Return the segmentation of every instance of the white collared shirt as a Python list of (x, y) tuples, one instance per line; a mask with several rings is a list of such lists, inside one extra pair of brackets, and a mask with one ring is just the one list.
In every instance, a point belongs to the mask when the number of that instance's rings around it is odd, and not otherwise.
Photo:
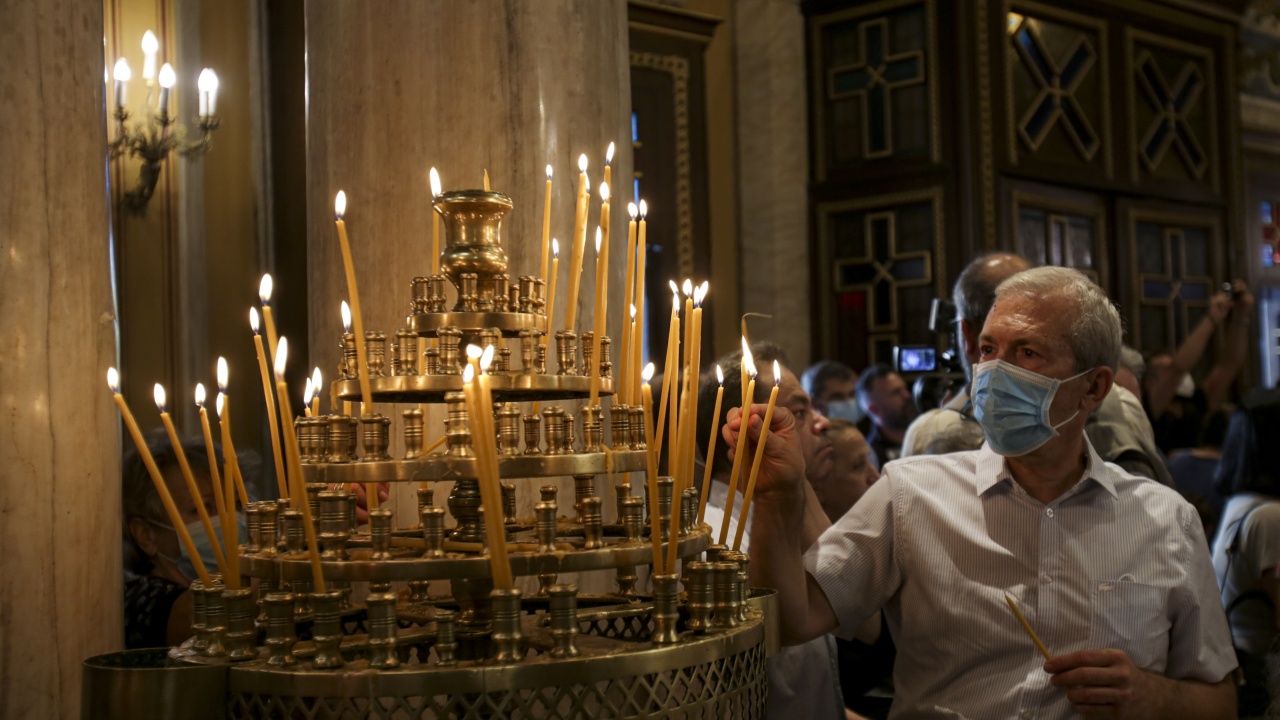
[(1073, 718), (1065, 690), (1051, 686), (1042, 657), (1005, 604), (1007, 590), (1053, 656), (1084, 649), (1122, 648), (1139, 668), (1169, 677), (1217, 683), (1237, 665), (1197, 512), (1174, 491), (1101, 460), (1086, 439), (1090, 462), (1081, 481), (1050, 504), (1041, 504), (1014, 481), (1003, 458), (986, 446), (975, 452), (911, 457), (887, 465), (879, 482), (804, 555), (805, 566), (824, 591), (840, 623), (836, 635), (848, 638), (873, 612), (884, 607), (897, 648), (893, 718)]

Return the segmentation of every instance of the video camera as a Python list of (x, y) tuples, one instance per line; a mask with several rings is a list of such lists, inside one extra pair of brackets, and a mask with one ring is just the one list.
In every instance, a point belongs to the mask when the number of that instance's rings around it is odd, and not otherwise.
[(947, 338), (945, 351), (939, 352), (935, 346), (924, 345), (906, 346), (894, 346), (893, 351), (894, 370), (900, 374), (914, 376), (913, 395), (919, 408), (925, 410), (940, 406), (942, 399), (949, 393), (963, 386), (965, 379), (962, 361), (959, 356), (958, 322), (954, 303), (944, 298), (934, 298), (931, 304), (928, 322), (930, 332)]

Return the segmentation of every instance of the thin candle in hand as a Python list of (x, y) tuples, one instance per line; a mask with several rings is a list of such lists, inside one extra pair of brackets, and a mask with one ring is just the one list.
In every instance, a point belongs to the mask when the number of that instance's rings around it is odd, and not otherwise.
[[(732, 549), (736, 551), (740, 549), (741, 543), (748, 520), (750, 507), (756, 482), (761, 465), (779, 390), (780, 380), (780, 365), (776, 359), (773, 363), (774, 386), (771, 392), (762, 425), (751, 470), (746, 488), (742, 509), (740, 513)], [(744, 415), (744, 419), (739, 436), (739, 442), (743, 443), (748, 425), (749, 415)]]
[(727, 510), (721, 526), (718, 543), (722, 545), (726, 544), (728, 539), (728, 528), (732, 505), (735, 499), (742, 460), (745, 454), (746, 434), (748, 415), (754, 393), (756, 371), (750, 349), (744, 336), (743, 341), (743, 353), (742, 362), (745, 374), (749, 376), (749, 381), (743, 389), (740, 424), (734, 459), (731, 472), (729, 485)]

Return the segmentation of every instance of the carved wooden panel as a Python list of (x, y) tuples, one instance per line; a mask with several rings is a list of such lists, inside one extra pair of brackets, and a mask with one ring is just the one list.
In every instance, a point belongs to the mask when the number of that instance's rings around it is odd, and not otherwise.
[(811, 26), (815, 136), (815, 171), (819, 180), (845, 173), (885, 159), (921, 158), (934, 162), (940, 161), (937, 88), (935, 11), (933, 0), (889, 0), (867, 4), (816, 18)]
[(1159, 352), (1176, 348), (1207, 311), (1209, 301), (1222, 277), (1221, 223), (1217, 213), (1142, 207), (1129, 207), (1124, 228), (1127, 235), (1128, 264), (1127, 341), (1144, 351)]
[(1071, 191), (1049, 186), (1019, 183), (1008, 194), (1009, 228), (1006, 234), (1011, 240), (1007, 247), (1036, 264), (1072, 267), (1080, 270), (1110, 292), (1110, 248), (1107, 235), (1107, 211), (1105, 202), (1096, 195)]
[(941, 188), (818, 204), (820, 266), (829, 269), (820, 282), (819, 310), (827, 346), (822, 349), (825, 355), (859, 368), (875, 362), (892, 362), (892, 347), (899, 343), (934, 344), (934, 339), (927, 329), (928, 309), (933, 298), (944, 291), (943, 215)]

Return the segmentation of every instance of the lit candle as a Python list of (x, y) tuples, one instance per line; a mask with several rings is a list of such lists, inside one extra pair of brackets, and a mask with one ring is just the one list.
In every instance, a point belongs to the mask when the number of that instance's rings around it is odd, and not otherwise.
[[(322, 383), (322, 379), (321, 372), (318, 366), (313, 369), (311, 380), (313, 389), (312, 410), (313, 416), (320, 417), (320, 403)], [(332, 403), (330, 409), (332, 413)]]
[(285, 443), (288, 459), (292, 501), (295, 509), (301, 510), (303, 518), (303, 525), (312, 573), (314, 590), (322, 593), (327, 590), (322, 570), (310, 506), (305, 490), (298, 443), (293, 424), (293, 414), (286, 384), (284, 380), (288, 349), (287, 339), (282, 337), (279, 341), (278, 352), (274, 359), (274, 373), (277, 392), (280, 402), (279, 413), (284, 432)]
[[(195, 388), (195, 402), (198, 407), (206, 450), (210, 477), (222, 529), (224, 547), (237, 547), (238, 541), (236, 523), (228, 521), (235, 515), (227, 512), (222, 479), (217, 463), (216, 454), (206, 408), (206, 393), (203, 384), (198, 383)], [(226, 574), (224, 566), (222, 573)]]
[(669, 327), (667, 353), (664, 365), (664, 375), (662, 388), (659, 398), (659, 408), (656, 420), (657, 424), (656, 443), (656, 456), (660, 458), (666, 424), (670, 394), (670, 387), (673, 363), (673, 358), (678, 357), (679, 347), (679, 336), (678, 332), (679, 322), (679, 300), (678, 295), (673, 297), (672, 313)]
[(715, 403), (705, 460), (704, 473), (697, 518), (699, 525), (704, 521), (705, 512), (715, 455), (715, 451), (720, 428), (719, 421), (724, 391), (724, 376), (721, 368), (717, 363), (716, 372), (719, 385)]
[(312, 380), (308, 377), (305, 381), (303, 397), (304, 413), (306, 417), (310, 418), (315, 415), (311, 406), (315, 395)]
[[(635, 203), (628, 203), (627, 208), (629, 216), (626, 254), (625, 259), (624, 289), (623, 304), (624, 309), (629, 306), (631, 323), (635, 322), (634, 277), (638, 209)], [(630, 366), (631, 358), (630, 350), (631, 326), (625, 319), (622, 324), (625, 329), (623, 333), (620, 357), (620, 369), (616, 376), (616, 392), (622, 404), (632, 404), (632, 397), (634, 390), (631, 386)]]
[(684, 303), (683, 373), (677, 375), (679, 402), (679, 436), (673, 434), (673, 448), (677, 450), (677, 455), (673, 456), (670, 464), (673, 469), (671, 474), (676, 478), (676, 486), (677, 492), (681, 488), (686, 478), (686, 457), (693, 440), (693, 435), (689, 430), (688, 421), (690, 410), (689, 398), (697, 390), (691, 387), (693, 374), (691, 365), (692, 356), (693, 311), (694, 305), (692, 280), (687, 277), (681, 286), (685, 298)]
[(655, 444), (654, 420), (652, 413), (652, 391), (649, 383), (655, 372), (654, 363), (648, 363), (641, 374), (641, 400), (647, 449), (647, 481), (649, 498), (653, 572), (659, 572), (661, 561), (661, 549), (660, 514), (655, 511), (658, 507), (657, 472), (657, 455)]
[(115, 81), (114, 91), (115, 93), (115, 104), (117, 108), (123, 108), (126, 102), (127, 95), (126, 91), (128, 81), (132, 78), (132, 73), (128, 63), (123, 57), (118, 59), (113, 68), (113, 77)]
[(476, 459), (475, 463), (484, 509), (484, 521), (489, 553), (489, 558), (494, 587), (500, 589), (510, 589), (513, 585), (505, 538), (505, 530), (503, 520), (501, 491), (497, 475), (496, 453), (491, 445), (492, 439), (487, 429), (486, 416), (491, 416), (491, 405), (487, 406), (473, 359), (464, 369), (462, 377), (465, 397), (474, 426), (472, 436)]
[(545, 283), (549, 282), (548, 271), (548, 261), (550, 249), (550, 232), (553, 168), (549, 163), (546, 167), (546, 178), (544, 200), (544, 211), (542, 233), (540, 272), (539, 276), (543, 279)]
[(122, 419), (136, 446), (169, 518), (193, 565), (198, 577), (206, 587), (212, 587), (213, 583), (168, 489), (167, 485), (147, 447), (146, 442), (119, 390), (119, 377), (115, 368), (108, 368), (107, 381), (115, 402), (121, 414)]
[[(674, 478), (676, 474), (677, 460), (675, 453), (680, 438), (679, 431), (679, 402), (681, 348), (680, 341), (680, 319), (678, 315), (671, 329), (672, 336), (669, 340), (668, 351), (668, 362), (672, 379), (671, 383), (667, 384), (670, 396), (668, 406), (668, 426), (667, 435), (669, 444), (667, 474)], [(683, 320), (687, 323), (689, 319), (686, 314)], [(675, 301), (678, 306), (678, 294)]]
[(162, 423), (166, 430), (172, 446), (182, 475), (214, 552), (219, 571), (226, 574), (226, 560), (217, 539), (217, 535), (204, 503), (202, 494), (195, 480), (171, 417), (166, 408), (166, 391), (158, 382), (153, 389), (153, 395)]
[[(223, 487), (215, 489), (224, 495), (225, 514), (222, 518), (224, 537), (236, 538), (235, 521), (236, 494), (235, 479), (238, 474), (238, 461), (235, 456), (234, 450), (230, 443), (229, 426), (229, 398), (220, 391), (215, 402), (223, 434), (224, 476)], [(238, 538), (228, 541), (228, 562), (233, 564), (229, 570), (230, 576), (224, 579), (228, 586), (234, 589), (239, 588), (238, 551)]]
[(611, 165), (615, 150), (615, 143), (611, 141), (606, 151), (604, 175), (604, 182), (612, 188), (612, 169)]
[(559, 255), (560, 255), (558, 239), (552, 238), (551, 242), (552, 248), (552, 258), (548, 289), (546, 326), (548, 334), (551, 332), (556, 296), (556, 288), (558, 273)]
[[(347, 302), (343, 300), (340, 305), (341, 318), (345, 334), (351, 334), (354, 341), (354, 334), (352, 328), (352, 320), (350, 308)], [(350, 417), (352, 414), (352, 402), (344, 400), (342, 404), (343, 412), (343, 416)]]
[(253, 335), (256, 354), (259, 366), (268, 418), (279, 497), (284, 498), (289, 497), (280, 442), (274, 390), (259, 328), (258, 309), (251, 307), (249, 312), (250, 324)]
[(601, 226), (597, 228), (596, 241), (596, 296), (593, 335), (593, 343), (592, 366), (589, 370), (591, 376), (589, 399), (589, 405), (593, 406), (599, 404), (601, 354), (601, 344), (607, 329), (607, 303), (609, 248), (609, 185), (601, 183), (600, 190), (602, 200), (601, 215)]
[(690, 354), (691, 358), (690, 365), (692, 371), (690, 375), (690, 398), (688, 432), (685, 460), (686, 468), (685, 487), (691, 487), (694, 470), (695, 459), (696, 431), (699, 413), (697, 398), (700, 375), (702, 322), (702, 306), (709, 288), (709, 283), (705, 281), (694, 290), (694, 305), (692, 321), (693, 328)]
[(156, 66), (157, 54), (159, 47), (159, 42), (156, 36), (152, 30), (148, 29), (144, 34), (141, 41), (141, 48), (144, 54), (144, 61), (142, 75), (145, 82), (149, 87), (156, 78)]
[(637, 272), (635, 290), (635, 303), (637, 308), (636, 321), (636, 336), (632, 344), (632, 362), (633, 388), (637, 393), (640, 389), (640, 371), (642, 358), (643, 340), (645, 331), (646, 283), (646, 267), (647, 203), (642, 199), (639, 203), (639, 213), (637, 251)]
[(259, 289), (259, 297), (263, 312), (267, 342), (267, 348), (270, 352), (270, 359), (275, 357), (278, 338), (271, 303), (273, 292), (273, 277), (267, 272), (261, 277)]
[(211, 68), (204, 68), (198, 77), (197, 85), (199, 92), (199, 117), (210, 117), (216, 115), (216, 102), (219, 83), (216, 73)]
[(162, 67), (159, 73), (159, 83), (161, 87), (158, 102), (158, 114), (167, 117), (172, 87), (176, 84), (176, 74), (172, 67), (169, 63), (165, 63)]
[(589, 200), (589, 187), (586, 172), (588, 162), (586, 155), (582, 154), (579, 159), (580, 173), (573, 235), (571, 239), (572, 246), (570, 276), (567, 301), (565, 331), (573, 331), (576, 324), (578, 295), (585, 242), (587, 209)]
[[(228, 385), (229, 375), (227, 362), (224, 357), (219, 357), (217, 364), (217, 383), (220, 390), (217, 407), (223, 438), (224, 462), (230, 466), (225, 470), (227, 474), (227, 480), (234, 483), (243, 505), (247, 506), (248, 501), (238, 463), (238, 459), (232, 440)], [(234, 501), (229, 510), (234, 511)]]
[[(361, 415), (372, 411), (371, 391), (367, 365), (365, 340), (359, 296), (355, 273), (344, 218), (346, 203), (346, 192), (339, 190), (335, 200), (335, 209), (336, 223), (342, 254), (353, 319), (357, 353), (357, 370), (362, 399)], [(369, 501), (371, 508), (376, 506), (376, 493)]]
[[(766, 442), (769, 435), (771, 422), (779, 390), (780, 378), (780, 366), (776, 359), (773, 363), (774, 385), (770, 394), (748, 481), (732, 548), (736, 551), (740, 549), (742, 539), (748, 520), (755, 484), (762, 461)], [(739, 433), (739, 445), (745, 445), (749, 414), (744, 414)], [(732, 495), (728, 507), (732, 509)]]
[(732, 511), (732, 505), (735, 499), (741, 464), (744, 453), (746, 435), (745, 431), (754, 391), (756, 372), (750, 350), (744, 336), (742, 362), (750, 379), (742, 392), (743, 402), (741, 407), (742, 423), (736, 448), (734, 460), (731, 471), (726, 512), (722, 523), (718, 542), (722, 545), (726, 544), (728, 537), (728, 526)]
[(438, 275), (440, 271), (440, 258), (441, 254), (440, 243), (440, 213), (435, 209), (434, 202), (442, 192), (442, 186), (440, 177), (435, 167), (431, 167), (429, 173), (429, 179), (432, 196), (432, 241), (431, 274)]

